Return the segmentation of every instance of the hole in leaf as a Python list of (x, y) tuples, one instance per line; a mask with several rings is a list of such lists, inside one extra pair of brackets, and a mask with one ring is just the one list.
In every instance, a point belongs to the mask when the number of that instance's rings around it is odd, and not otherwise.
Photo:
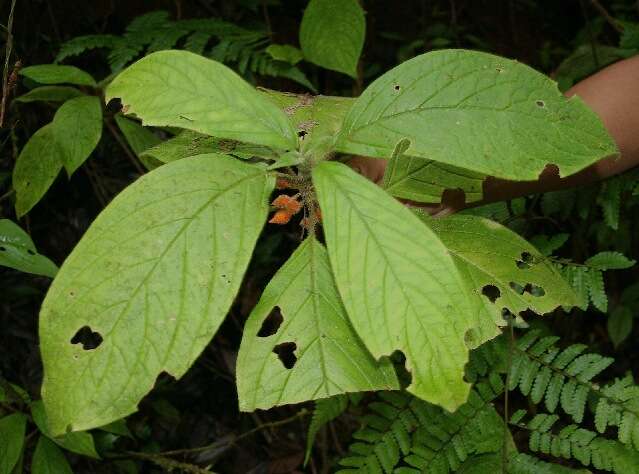
[(506, 308), (502, 308), (501, 314), (504, 321), (513, 321), (517, 318), (516, 317), (511, 311)]
[(500, 292), (499, 288), (494, 285), (487, 285), (482, 288), (482, 294), (487, 297), (490, 301), (491, 303), (495, 303), (498, 297), (499, 298), (501, 293)]
[(74, 336), (70, 340), (71, 344), (76, 344), (81, 343), (84, 350), (91, 350), (95, 349), (100, 346), (103, 340), (102, 336), (98, 332), (94, 332), (89, 326), (84, 326), (78, 330)]
[(276, 334), (280, 326), (283, 321), (283, 317), (280, 308), (276, 305), (271, 312), (267, 316), (264, 320), (260, 329), (256, 336), (261, 337), (267, 337)]
[(496, 71), (499, 73), (505, 72), (503, 71), (505, 70), (501, 67), (496, 67)]
[(536, 103), (537, 106), (541, 108), (544, 108), (545, 106), (545, 102), (542, 100), (537, 100)]
[(278, 357), (286, 369), (292, 369), (295, 364), (297, 360), (297, 356), (294, 353), (297, 347), (294, 342), (287, 342), (276, 345), (272, 351), (277, 354)]
[(304, 130), (300, 130), (297, 134), (299, 138), (300, 137), (303, 140), (305, 136), (306, 136), (308, 132)]
[(30, 255), (34, 255), (36, 254), (33, 250), (29, 249), (28, 248), (27, 253)]
[(524, 287), (515, 282), (512, 282), (512, 280), (509, 284), (510, 288), (518, 294), (521, 295), (523, 294), (525, 290)]
[(521, 269), (526, 269), (530, 268), (533, 262), (533, 258), (531, 254), (527, 252), (523, 252), (520, 257), (520, 258), (521, 259), (516, 262), (517, 267)]
[(394, 88), (395, 91), (399, 91), (401, 89), (400, 85), (395, 85)]
[(6, 248), (4, 246), (0, 246), (0, 251), (6, 251)]
[(541, 287), (529, 283), (529, 284), (526, 285), (525, 290), (533, 296), (537, 297), (541, 297), (545, 295), (545, 290)]

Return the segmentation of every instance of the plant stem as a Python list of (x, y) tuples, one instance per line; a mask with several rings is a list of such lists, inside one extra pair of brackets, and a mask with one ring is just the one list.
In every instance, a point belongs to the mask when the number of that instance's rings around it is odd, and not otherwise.
[(0, 128), (2, 128), (4, 124), (5, 111), (7, 98), (10, 93), (9, 78), (8, 73), (10, 58), (13, 46), (13, 36), (12, 32), (16, 0), (12, 0), (7, 26), (7, 35), (5, 53), (5, 61), (2, 82), (2, 97), (0, 105)]

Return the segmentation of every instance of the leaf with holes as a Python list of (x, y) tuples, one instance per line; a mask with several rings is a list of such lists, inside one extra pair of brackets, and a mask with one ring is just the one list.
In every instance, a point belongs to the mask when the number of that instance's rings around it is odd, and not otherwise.
[(461, 50), (441, 50), (421, 55), (396, 67), (373, 82), (355, 102), (346, 118), (336, 145), (338, 151), (388, 159), (398, 142), (405, 137), (411, 141), (405, 155), (420, 157), (487, 175), (516, 180), (535, 180), (548, 164), (556, 164), (562, 176), (572, 174), (605, 157), (617, 154), (616, 146), (595, 113), (588, 109), (578, 97), (565, 98), (549, 78), (520, 63), (484, 53)]
[(578, 299), (568, 283), (559, 273), (553, 265), (527, 241), (506, 227), (485, 218), (465, 215), (450, 216), (442, 219), (436, 219), (419, 212), (424, 223), (439, 237), (455, 260), (461, 273), (474, 293), (486, 296), (482, 299), (484, 308), (498, 322), (502, 321), (501, 311), (505, 308), (515, 315), (529, 309), (539, 314), (545, 314), (560, 306), (573, 306), (578, 304)]
[(383, 186), (387, 192), (396, 197), (420, 202), (433, 203), (439, 203), (445, 190), (458, 190), (463, 191), (466, 204), (481, 200), (483, 196), (482, 188), (485, 175), (419, 157), (406, 156), (405, 152), (411, 144), (409, 140), (403, 139), (396, 146), (385, 170), (383, 182)]
[(343, 302), (353, 326), (375, 358), (389, 355), (397, 350), (404, 351), (408, 371), (412, 372), (412, 382), (406, 389), (417, 396), (452, 411), (465, 401), (470, 388), (463, 378), (465, 365), (468, 359), (468, 348), (465, 342), (465, 334), (479, 325), (474, 294), (468, 292), (453, 259), (437, 236), (414, 214), (375, 185), (340, 163), (323, 161), (314, 169), (313, 177), (322, 211), (324, 228), (331, 263)]
[(337, 292), (325, 248), (314, 237), (308, 237), (298, 248), (270, 282), (246, 323), (237, 362), (237, 384), (241, 410), (266, 409), (276, 405), (295, 403), (351, 392), (398, 389), (399, 385), (391, 363), (387, 359), (377, 362), (366, 349), (350, 324)]
[(20, 70), (21, 75), (41, 84), (71, 84), (89, 86), (95, 86), (96, 82), (90, 74), (74, 66), (54, 64), (44, 64), (26, 67)]
[(364, 44), (366, 25), (364, 12), (357, 0), (311, 0), (305, 10), (300, 27), (299, 40), (305, 59), (322, 67), (347, 74), (353, 78), (357, 78), (357, 66)]
[(143, 125), (180, 127), (217, 137), (230, 139), (283, 149), (290, 149), (296, 146), (297, 138), (286, 116), (261, 94), (234, 72), (220, 63), (186, 51), (159, 51), (144, 57), (119, 74), (106, 90), (106, 100), (120, 98), (125, 106), (125, 111), (142, 119)]
[(53, 435), (70, 430), (84, 430), (103, 425), (132, 413), (140, 400), (153, 386), (158, 375), (164, 371), (178, 378), (188, 369), (219, 327), (235, 296), (268, 211), (268, 198), (274, 186), (274, 179), (260, 169), (222, 155), (201, 155), (167, 164), (142, 177), (113, 200), (94, 222), (61, 268), (44, 301), (40, 316), (40, 344), (44, 367), (43, 397)]
[(16, 224), (7, 219), (0, 219), (0, 265), (26, 272), (45, 276), (54, 277), (58, 270), (56, 265), (46, 257), (37, 253), (37, 250), (29, 235)]

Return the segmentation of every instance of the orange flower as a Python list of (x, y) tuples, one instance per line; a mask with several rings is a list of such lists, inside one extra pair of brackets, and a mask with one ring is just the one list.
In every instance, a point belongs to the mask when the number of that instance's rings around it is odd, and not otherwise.
[(288, 211), (292, 215), (296, 214), (302, 209), (302, 204), (293, 197), (283, 194), (276, 197), (272, 204), (274, 207)]
[(292, 215), (289, 211), (285, 210), (279, 210), (275, 212), (275, 213), (269, 221), (269, 223), (274, 224), (283, 225), (287, 224), (290, 220), (292, 216)]

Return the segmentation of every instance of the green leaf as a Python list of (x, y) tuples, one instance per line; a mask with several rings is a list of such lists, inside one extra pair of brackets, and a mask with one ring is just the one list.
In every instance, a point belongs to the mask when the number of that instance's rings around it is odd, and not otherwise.
[(74, 66), (53, 64), (45, 64), (26, 67), (20, 70), (21, 75), (41, 84), (61, 84), (65, 83), (79, 85), (96, 86), (95, 80), (86, 72)]
[(26, 416), (20, 413), (15, 413), (0, 419), (0, 474), (11, 474), (13, 469), (20, 460), (24, 443), (26, 424), (27, 420)]
[(585, 280), (588, 286), (588, 293), (593, 306), (602, 312), (607, 312), (608, 302), (607, 293), (606, 295), (602, 271), (594, 269), (589, 269), (585, 274)]
[(299, 94), (287, 93), (269, 90), (262, 90), (266, 97), (277, 105), (288, 117), (300, 138), (301, 149), (313, 153), (325, 153), (329, 151), (334, 138), (340, 130), (345, 116), (354, 102), (353, 98), (330, 96), (312, 96), (308, 94)]
[(14, 99), (17, 102), (29, 103), (30, 102), (40, 101), (63, 102), (70, 99), (81, 96), (84, 94), (76, 88), (64, 86), (41, 86), (43, 87), (38, 87)]
[(440, 239), (454, 258), (463, 276), (478, 295), (483, 295), (482, 300), (489, 313), (493, 315), (496, 322), (501, 321), (501, 308), (506, 308), (513, 314), (517, 315), (529, 309), (539, 314), (546, 314), (561, 305), (571, 306), (579, 303), (573, 290), (552, 264), (527, 241), (506, 227), (487, 219), (473, 216), (459, 215), (436, 219), (421, 213), (422, 219)]
[(617, 270), (630, 268), (636, 264), (635, 260), (629, 259), (619, 252), (609, 251), (603, 251), (591, 257), (584, 262), (585, 265), (600, 270)]
[[(263, 170), (224, 156), (211, 154), (188, 158), (161, 167), (142, 177), (115, 198), (97, 218), (61, 268), (45, 299), (40, 316), (40, 344), (44, 366), (43, 399), (49, 415), (50, 427), (54, 434), (99, 427), (135, 411), (139, 400), (153, 387), (156, 377), (164, 371), (178, 378), (188, 369), (219, 327), (234, 298), (269, 209), (268, 198), (274, 186), (274, 179)], [(91, 336), (93, 344), (84, 346), (82, 334)]]
[(106, 100), (120, 97), (127, 113), (132, 113), (142, 119), (143, 125), (180, 127), (213, 136), (284, 149), (294, 149), (298, 141), (294, 131), (284, 114), (233, 71), (220, 63), (186, 51), (159, 51), (144, 57), (119, 74), (106, 90)]
[(95, 96), (83, 96), (66, 101), (57, 111), (52, 122), (55, 130), (55, 138), (62, 151), (62, 162), (69, 176), (90, 156), (100, 140), (103, 126), (102, 121), (102, 110), (100, 99)]
[(357, 0), (311, 0), (305, 10), (300, 27), (299, 40), (305, 59), (322, 67), (347, 74), (353, 78), (357, 78), (357, 66), (364, 44), (366, 27), (365, 14)]
[(622, 49), (614, 47), (590, 43), (578, 46), (574, 52), (564, 59), (555, 72), (555, 76), (561, 91), (565, 91), (578, 81), (596, 72), (600, 69), (624, 57), (624, 53)]
[(387, 192), (396, 197), (404, 199), (409, 199), (420, 202), (439, 203), (443, 194), (446, 189), (456, 190), (458, 189), (464, 192), (466, 203), (476, 202), (483, 198), (483, 192), (482, 188), (485, 175), (469, 171), (422, 158), (404, 155), (410, 144), (409, 140), (404, 139), (397, 144), (388, 164), (385, 170), (383, 185)]
[(54, 443), (44, 436), (40, 436), (34, 452), (31, 467), (32, 474), (72, 474), (73, 472), (64, 454)]
[(412, 143), (405, 153), (492, 176), (516, 180), (535, 180), (549, 163), (559, 167), (561, 176), (572, 174), (605, 157), (617, 154), (616, 146), (597, 116), (577, 97), (565, 98), (549, 78), (518, 62), (483, 53), (460, 50), (441, 50), (421, 55), (398, 66), (374, 81), (355, 102), (344, 121), (344, 125), (336, 144), (337, 151), (381, 158), (389, 158), (398, 142), (405, 137)]
[(55, 437), (50, 428), (49, 420), (42, 401), (39, 400), (31, 404), (31, 413), (34, 421), (41, 433), (49, 438), (61, 447), (69, 451), (95, 459), (101, 459), (96, 450), (93, 437), (91, 433), (83, 431), (71, 432)]
[(349, 402), (349, 397), (346, 395), (337, 395), (332, 397), (318, 400), (315, 403), (315, 407), (307, 435), (307, 440), (305, 453), (304, 466), (308, 463), (315, 438), (320, 429), (328, 423), (338, 417), (347, 409)]
[(34, 133), (21, 151), (19, 155), (13, 170), (13, 186), (16, 192), (16, 202), (15, 207), (17, 216), (21, 217), (28, 212), (40, 201), (59, 173), (62, 168), (63, 152), (57, 141), (55, 127), (51, 122)]
[(37, 253), (37, 250), (29, 235), (13, 222), (7, 219), (0, 219), (0, 265), (12, 268), (21, 271), (45, 276), (54, 277), (58, 270), (56, 265), (46, 257)]
[(308, 237), (298, 248), (266, 287), (258, 304), (252, 312), (245, 326), (237, 364), (237, 385), (241, 411), (267, 409), (277, 405), (290, 404), (352, 392), (399, 389), (392, 364), (386, 359), (378, 363), (368, 352), (349, 322), (335, 286), (326, 250), (314, 237)]
[(607, 320), (607, 329), (611, 340), (616, 349), (632, 332), (634, 315), (628, 307), (619, 307), (614, 309)]
[(537, 234), (530, 239), (530, 243), (541, 252), (540, 253), (545, 256), (550, 256), (567, 242), (571, 235), (567, 233), (561, 233), (550, 236), (543, 234)]
[(265, 50), (272, 58), (276, 60), (285, 62), (294, 65), (300, 62), (304, 57), (304, 56), (301, 50), (291, 45), (271, 44)]
[(313, 177), (322, 211), (324, 229), (331, 263), (343, 302), (353, 326), (375, 358), (389, 355), (398, 349), (404, 352), (407, 368), (412, 374), (412, 381), (407, 390), (419, 397), (453, 411), (467, 399), (469, 385), (463, 380), (464, 366), (468, 359), (468, 348), (464, 342), (465, 333), (478, 325), (476, 305), (461, 279), (455, 263), (438, 237), (409, 210), (378, 187), (346, 166), (336, 162), (323, 162), (314, 168)]
[(126, 118), (120, 114), (116, 114), (114, 118), (118, 127), (124, 136), (127, 142), (133, 151), (147, 169), (152, 170), (158, 166), (157, 162), (142, 154), (163, 141), (148, 128), (141, 125), (136, 121)]

